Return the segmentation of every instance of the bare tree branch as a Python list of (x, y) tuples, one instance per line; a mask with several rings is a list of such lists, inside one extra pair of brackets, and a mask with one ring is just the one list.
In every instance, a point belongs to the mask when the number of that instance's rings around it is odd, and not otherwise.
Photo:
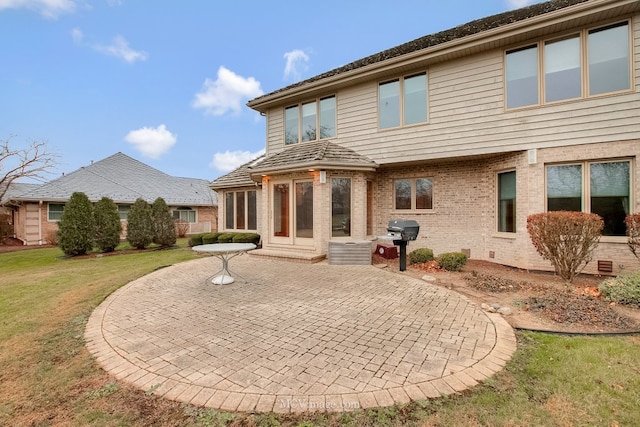
[(44, 181), (51, 170), (56, 164), (56, 156), (47, 150), (47, 146), (46, 142), (36, 141), (32, 141), (27, 148), (21, 149), (10, 147), (11, 137), (3, 141), (0, 141), (0, 200), (2, 200), (12, 183), (19, 178), (30, 178)]

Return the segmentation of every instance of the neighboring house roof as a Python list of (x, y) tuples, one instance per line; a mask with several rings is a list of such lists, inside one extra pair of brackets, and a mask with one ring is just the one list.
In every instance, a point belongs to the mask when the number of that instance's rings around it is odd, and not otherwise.
[(211, 188), (216, 189), (251, 186), (255, 186), (255, 182), (250, 177), (250, 167), (258, 165), (266, 158), (264, 154), (240, 166), (227, 174), (215, 179), (211, 184)]
[(249, 168), (252, 175), (276, 172), (280, 173), (291, 171), (314, 169), (336, 169), (359, 170), (374, 170), (379, 166), (374, 161), (348, 148), (336, 144), (329, 141), (320, 141), (316, 142), (307, 142), (294, 145), (283, 150), (268, 157), (258, 164)]
[(216, 194), (210, 188), (207, 180), (190, 178), (173, 177), (119, 152), (113, 155), (72, 172), (12, 199), (18, 201), (67, 201), (74, 192), (84, 192), (91, 201), (97, 201), (103, 197), (108, 197), (117, 203), (133, 203), (138, 197), (150, 202), (161, 196), (169, 206), (209, 206), (217, 204)]
[(23, 194), (27, 193), (36, 189), (43, 184), (24, 183), (16, 182), (12, 182), (7, 191), (4, 195), (0, 201), (0, 206), (7, 202)]
[(590, 2), (588, 0), (553, 0), (549, 1), (475, 20), (453, 28), (428, 35), (419, 38), (363, 58), (313, 77), (266, 94), (249, 101), (247, 105), (260, 111), (261, 105), (277, 98), (279, 94), (293, 90), (313, 83), (356, 70), (368, 68), (373, 65), (392, 59), (437, 46), (460, 39), (485, 32), (490, 30), (536, 17), (582, 3)]

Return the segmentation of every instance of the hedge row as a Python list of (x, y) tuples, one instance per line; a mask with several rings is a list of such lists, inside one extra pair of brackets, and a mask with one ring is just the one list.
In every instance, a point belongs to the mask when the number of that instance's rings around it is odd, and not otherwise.
[(190, 247), (204, 244), (223, 243), (249, 243), (258, 244), (260, 240), (260, 235), (256, 233), (228, 232), (218, 232), (216, 233), (204, 233), (191, 236), (188, 243)]

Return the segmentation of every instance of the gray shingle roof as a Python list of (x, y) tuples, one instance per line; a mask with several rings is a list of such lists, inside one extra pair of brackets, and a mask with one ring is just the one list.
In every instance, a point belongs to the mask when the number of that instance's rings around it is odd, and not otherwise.
[(359, 168), (375, 169), (378, 165), (370, 159), (348, 148), (336, 144), (329, 141), (320, 141), (316, 142), (308, 142), (294, 145), (267, 158), (258, 164), (248, 169), (253, 173), (264, 171), (270, 171), (285, 170), (295, 168), (320, 167), (345, 168), (343, 169), (355, 168)]
[(43, 184), (24, 183), (18, 182), (13, 182), (9, 187), (3, 198), (0, 201), (0, 205), (21, 195), (27, 193), (36, 189)]
[(553, 0), (541, 3), (475, 20), (453, 28), (424, 36), (355, 61), (313, 77), (266, 94), (252, 100), (247, 104), (250, 106), (255, 103), (259, 103), (262, 99), (320, 80), (390, 59), (465, 37), (476, 34), (502, 26), (538, 16), (578, 4), (590, 0)]
[(189, 178), (173, 177), (119, 152), (111, 156), (56, 179), (20, 195), (13, 199), (28, 201), (33, 200), (56, 201), (67, 201), (73, 192), (84, 192), (92, 201), (96, 201), (103, 197), (109, 197), (117, 203), (133, 203), (138, 197), (150, 202), (161, 196), (168, 205), (175, 206), (181, 205), (188, 206), (209, 206), (217, 204), (216, 194), (210, 188), (207, 180)]
[(264, 154), (240, 166), (234, 170), (214, 180), (211, 184), (212, 188), (216, 189), (251, 186), (255, 185), (250, 176), (250, 167), (260, 164), (265, 158)]

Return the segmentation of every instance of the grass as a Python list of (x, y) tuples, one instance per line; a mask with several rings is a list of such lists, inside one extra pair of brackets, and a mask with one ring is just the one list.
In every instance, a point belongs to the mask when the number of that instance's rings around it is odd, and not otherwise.
[(299, 415), (255, 414), (236, 414), (195, 407), (161, 399), (144, 390), (137, 390), (116, 381), (97, 366), (84, 346), (83, 333), (89, 314), (107, 295), (132, 280), (159, 268), (194, 258), (181, 239), (180, 249), (129, 253), (121, 255), (66, 259), (58, 249), (38, 249), (0, 254), (0, 425), (27, 426), (148, 426), (340, 426), (557, 425), (634, 425), (640, 417), (640, 338), (633, 336), (607, 337), (574, 337), (534, 333), (518, 333), (518, 350), (505, 370), (465, 393), (439, 399), (371, 410), (360, 410), (338, 414), (314, 413)]

